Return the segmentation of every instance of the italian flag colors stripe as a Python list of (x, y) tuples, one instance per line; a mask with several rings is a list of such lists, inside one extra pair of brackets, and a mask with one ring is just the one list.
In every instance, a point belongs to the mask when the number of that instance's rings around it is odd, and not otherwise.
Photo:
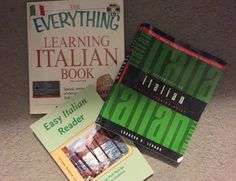
[(31, 5), (30, 8), (30, 16), (36, 16), (40, 15), (41, 16), (45, 16), (45, 11), (44, 6), (40, 5)]

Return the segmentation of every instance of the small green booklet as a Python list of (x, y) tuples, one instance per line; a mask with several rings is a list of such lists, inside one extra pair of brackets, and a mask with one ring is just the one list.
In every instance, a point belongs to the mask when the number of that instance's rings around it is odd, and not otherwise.
[[(32, 125), (31, 128), (35, 134), (62, 170), (69, 180), (73, 181), (94, 180), (106, 181), (143, 180), (154, 173), (139, 151), (132, 142), (128, 141), (121, 137), (96, 126), (95, 121), (102, 107), (103, 102), (93, 86), (89, 86), (73, 98), (61, 105), (53, 111), (48, 114)], [(137, 171), (137, 165), (142, 166), (142, 171)]]

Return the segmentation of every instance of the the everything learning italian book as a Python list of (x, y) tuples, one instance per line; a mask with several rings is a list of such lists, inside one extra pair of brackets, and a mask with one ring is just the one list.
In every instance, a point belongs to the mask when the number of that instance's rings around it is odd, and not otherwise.
[(68, 1), (63, 1), (31, 2), (27, 3), (28, 42), (29, 81), (30, 113), (33, 114), (48, 113), (64, 101), (68, 99), (89, 85), (92, 84), (97, 86), (97, 91), (104, 100), (112, 83), (124, 59), (124, 29), (123, 0), (70, 0)]
[[(35, 134), (67, 177), (72, 181), (86, 181), (90, 180), (109, 181), (119, 181), (130, 180), (141, 181), (153, 174), (152, 170), (136, 147), (130, 142), (121, 137), (101, 128), (101, 127), (96, 126), (95, 121), (103, 104), (103, 101), (97, 93), (94, 86), (89, 86), (74, 97), (67, 101), (32, 125), (31, 128)], [(141, 168), (142, 171), (137, 171), (137, 166)]]
[(130, 50), (130, 54), (121, 69), (114, 85), (107, 100), (104, 105), (96, 122), (113, 132), (118, 133), (134, 141), (177, 162), (182, 161), (184, 154), (201, 115), (206, 105), (212, 96), (216, 86), (222, 75), (226, 64), (223, 60), (202, 51), (193, 48), (189, 45), (179, 41), (157, 29), (147, 24), (142, 24), (139, 29), (136, 37)]

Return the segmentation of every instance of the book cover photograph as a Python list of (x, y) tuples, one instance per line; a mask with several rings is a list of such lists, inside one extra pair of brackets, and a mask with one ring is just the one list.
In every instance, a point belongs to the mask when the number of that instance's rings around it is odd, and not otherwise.
[(28, 40), (29, 87), (30, 109), (30, 114), (42, 114), (47, 113), (54, 109), (63, 102), (79, 92), (89, 85), (94, 85), (98, 88), (96, 90), (104, 100), (124, 59), (124, 23), (123, 0), (99, 0), (95, 1), (91, 0), (71, 0), (67, 1), (27, 2), (27, 18)]
[(168, 158), (177, 162), (181, 162), (184, 154), (202, 113), (212, 96), (216, 86), (224, 72), (226, 63), (221, 59), (200, 50), (196, 49), (185, 43), (181, 42), (152, 26), (148, 24), (142, 24), (139, 28), (128, 55), (120, 70), (107, 100), (103, 106), (96, 122), (105, 128), (113, 132), (126, 137)]
[[(104, 129), (95, 124), (95, 121), (103, 104), (103, 100), (101, 98), (96, 92), (96, 88), (93, 86), (89, 86), (80, 92), (74, 97), (67, 101), (32, 125), (31, 128), (41, 143), (42, 143), (69, 180), (78, 181), (88, 181), (92, 180), (107, 181), (111, 181), (115, 180), (119, 181), (128, 180), (143, 180), (152, 175), (152, 170), (138, 150), (131, 141), (127, 141), (126, 139)], [(138, 174), (135, 166), (136, 164), (142, 165), (143, 170)]]

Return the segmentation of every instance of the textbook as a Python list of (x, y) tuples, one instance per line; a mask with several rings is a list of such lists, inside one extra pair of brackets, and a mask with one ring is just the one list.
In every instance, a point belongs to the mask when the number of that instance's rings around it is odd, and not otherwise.
[(27, 2), (28, 45), (29, 85), (30, 114), (37, 114), (48, 113), (64, 101), (69, 99), (89, 85), (97, 85), (97, 91), (104, 100), (124, 59), (124, 21), (123, 0), (70, 0), (67, 1)]
[[(90, 180), (109, 181), (116, 181), (133, 180), (141, 181), (152, 175), (153, 171), (133, 143), (96, 125), (95, 121), (104, 102), (96, 92), (96, 88), (93, 86), (89, 86), (80, 92), (74, 97), (64, 103), (54, 110), (43, 117), (32, 125), (31, 128), (40, 141), (70, 181), (86, 181)], [(142, 167), (141, 171), (137, 171), (137, 165)]]
[(148, 24), (142, 24), (139, 28), (135, 39), (130, 49), (130, 52), (121, 68), (116, 80), (102, 109), (98, 117), (96, 122), (105, 128), (113, 132), (124, 136), (136, 142), (177, 162), (181, 162), (190, 140), (202, 113), (206, 105), (212, 96), (216, 86), (222, 75), (226, 64), (224, 61), (214, 56), (194, 48), (187, 44), (179, 41), (154, 27)]

